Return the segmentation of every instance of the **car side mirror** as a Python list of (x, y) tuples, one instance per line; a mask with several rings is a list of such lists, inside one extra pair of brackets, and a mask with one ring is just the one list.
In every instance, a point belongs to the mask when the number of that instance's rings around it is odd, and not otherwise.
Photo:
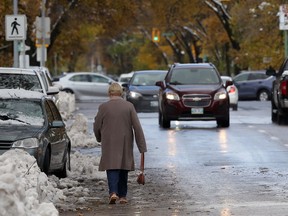
[(229, 80), (228, 79), (225, 83), (225, 87), (226, 89), (229, 85), (230, 86), (234, 84), (233, 81)]
[(53, 86), (57, 88), (61, 91), (63, 88), (61, 84), (57, 83), (52, 83)]
[(158, 86), (163, 89), (165, 88), (165, 85), (163, 81), (158, 81), (154, 84), (157, 86)]
[(128, 88), (128, 83), (124, 83), (123, 82), (122, 87), (127, 88)]
[(59, 89), (59, 88), (55, 86), (51, 86), (49, 87), (48, 88), (47, 95), (51, 95), (58, 94), (60, 90)]
[(266, 71), (266, 75), (271, 76), (276, 76), (276, 70), (270, 66)]

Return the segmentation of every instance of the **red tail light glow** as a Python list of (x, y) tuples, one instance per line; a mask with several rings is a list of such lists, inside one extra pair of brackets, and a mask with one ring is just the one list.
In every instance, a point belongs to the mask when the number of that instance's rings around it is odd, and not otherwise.
[(287, 96), (288, 95), (287, 92), (287, 80), (283, 80), (285, 81), (281, 81), (280, 85), (281, 93), (283, 96)]
[(229, 90), (229, 93), (234, 93), (236, 90), (234, 86), (231, 86)]

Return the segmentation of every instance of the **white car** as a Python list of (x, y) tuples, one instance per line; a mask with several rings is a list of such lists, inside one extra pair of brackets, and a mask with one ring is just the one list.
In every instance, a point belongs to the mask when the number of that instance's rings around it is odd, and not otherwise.
[(46, 79), (45, 74), (38, 69), (26, 68), (0, 67), (0, 89), (22, 89), (36, 91), (40, 92), (46, 95), (54, 95), (58, 93), (59, 93), (59, 89), (48, 84)]
[(87, 100), (96, 99), (100, 97), (108, 97), (108, 89), (111, 83), (116, 82), (116, 81), (109, 77), (99, 73), (89, 72), (66, 72), (65, 75), (59, 78), (54, 79), (54, 82), (57, 86), (59, 83), (62, 87), (62, 91), (63, 91), (74, 94), (76, 100)]
[[(238, 109), (238, 91), (237, 87), (233, 84), (233, 85), (227, 87), (227, 89), (229, 96), (230, 102), (230, 106), (233, 110), (237, 111)], [(232, 77), (228, 76), (221, 76), (221, 80), (222, 78), (224, 85), (226, 82), (227, 81), (233, 81)]]
[(131, 73), (126, 73), (122, 74), (119, 76), (119, 80), (118, 81), (120, 85), (125, 84), (123, 83), (128, 83), (132, 77), (134, 73), (135, 72), (129, 72)]

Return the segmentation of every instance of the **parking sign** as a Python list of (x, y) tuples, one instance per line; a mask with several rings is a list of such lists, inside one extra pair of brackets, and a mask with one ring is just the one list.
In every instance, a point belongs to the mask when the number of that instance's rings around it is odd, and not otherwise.
[(25, 40), (26, 38), (26, 31), (27, 27), (26, 16), (24, 15), (6, 15), (5, 18), (6, 39), (7, 40), (9, 41), (14, 40)]
[(286, 5), (280, 5), (279, 16), (279, 29), (282, 30), (288, 30), (288, 4), (284, 4)]

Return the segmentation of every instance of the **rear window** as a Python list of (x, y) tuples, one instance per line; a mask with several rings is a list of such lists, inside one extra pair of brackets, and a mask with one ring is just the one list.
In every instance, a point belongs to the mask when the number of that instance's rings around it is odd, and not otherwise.
[(256, 80), (261, 79), (259, 80), (264, 79), (265, 79), (269, 77), (270, 76), (268, 76), (264, 73), (251, 73), (249, 77), (249, 80)]
[(41, 86), (39, 78), (35, 75), (23, 74), (1, 74), (0, 79), (0, 89), (22, 89), (36, 91), (43, 92)]

